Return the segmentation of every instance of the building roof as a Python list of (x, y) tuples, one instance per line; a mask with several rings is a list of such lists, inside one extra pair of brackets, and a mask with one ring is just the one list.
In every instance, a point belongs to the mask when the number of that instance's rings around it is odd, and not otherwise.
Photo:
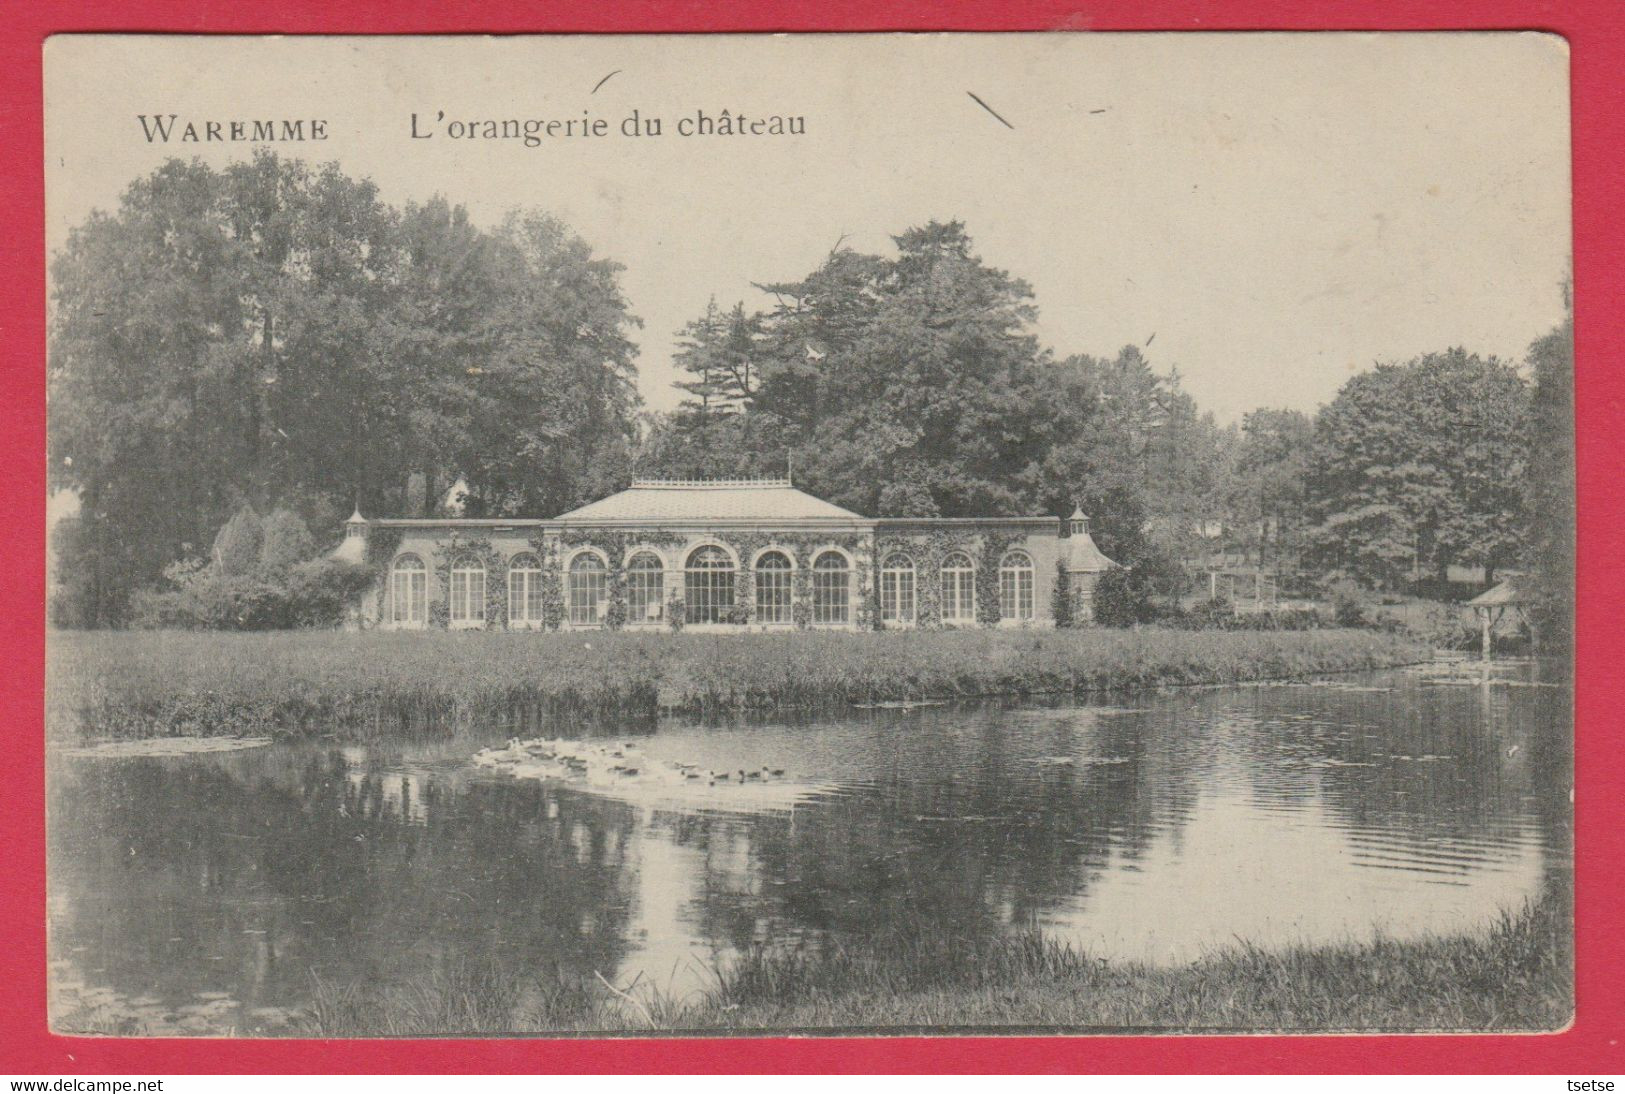
[(345, 536), (340, 542), (328, 555), (331, 560), (357, 564), (364, 563), (366, 559), (367, 543), (365, 539), (359, 536)]
[(860, 521), (866, 518), (794, 488), (787, 479), (746, 479), (738, 480), (635, 480), (630, 488), (556, 517), (561, 522), (595, 521), (612, 522), (630, 521), (797, 520)]
[(1119, 565), (1103, 554), (1087, 531), (1073, 532), (1068, 541), (1067, 551), (1068, 569), (1073, 572), (1101, 572), (1115, 567)]

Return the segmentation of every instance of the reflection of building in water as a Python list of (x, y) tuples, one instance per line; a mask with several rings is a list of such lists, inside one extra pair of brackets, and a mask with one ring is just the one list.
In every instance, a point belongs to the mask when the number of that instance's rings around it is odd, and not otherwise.
[(702, 629), (857, 629), (876, 622), (885, 627), (1002, 625), (1012, 627), (1053, 625), (1053, 596), (1058, 570), (1067, 573), (1075, 620), (1092, 620), (1094, 582), (1114, 564), (1094, 545), (1081, 509), (1064, 525), (1055, 517), (877, 519), (861, 516), (795, 489), (788, 478), (737, 480), (638, 480), (630, 488), (552, 519), (373, 519), (354, 514), (333, 557), (360, 563), (383, 552), (378, 588), (359, 598), (349, 620), (354, 627), (422, 628), (593, 629), (608, 623), (657, 630), (673, 620)]
[(312, 968), (331, 984), (403, 982), (450, 961), (496, 959), (517, 968), (626, 982), (637, 974), (682, 993), (705, 981), (697, 972), (753, 947), (862, 936), (971, 944), (1034, 923), (1103, 957), (1169, 960), (1244, 937), (1260, 945), (1474, 928), (1548, 884), (1568, 888), (1567, 705), (1545, 690), (1412, 687), (1371, 693), (1308, 686), (1193, 692), (1141, 700), (1144, 710), (949, 708), (748, 726), (664, 726), (668, 750), (718, 766), (748, 746), (755, 760), (826, 775), (834, 786), (784, 812), (752, 813), (633, 804), (554, 782), (484, 778), (443, 760), (470, 752), (468, 743), (377, 744), (361, 751), (285, 744), (252, 752), (160, 760), (66, 762), (50, 781), (51, 947), (100, 987), (167, 1000), (225, 991), (248, 1007), (307, 1006)]
[(361, 814), (379, 817), (392, 817), (411, 824), (424, 824), (428, 817), (428, 798), (433, 796), (429, 784), (434, 774), (419, 768), (372, 773), (351, 769), (346, 776), (351, 789), (350, 800)]
[[(1133, 857), (1154, 837), (1154, 825), (1140, 813), (1162, 799), (1147, 792), (1138, 719), (1106, 718), (1075, 708), (1067, 711), (960, 711), (911, 720), (906, 730), (878, 718), (864, 737), (843, 736), (853, 750), (847, 758), (869, 776), (782, 814), (657, 814), (649, 832), (697, 855), (700, 879), (689, 928), (717, 949), (738, 951), (763, 943), (794, 944), (798, 939), (921, 931), (968, 939), (992, 936), (1031, 920), (1087, 886), (1113, 855)], [(1055, 757), (1081, 757), (1098, 763), (1053, 763)]]

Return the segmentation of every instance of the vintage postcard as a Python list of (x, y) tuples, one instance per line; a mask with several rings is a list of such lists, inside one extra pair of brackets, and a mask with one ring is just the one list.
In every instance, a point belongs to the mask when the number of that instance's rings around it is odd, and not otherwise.
[(1552, 34), (957, 34), (273, 38), (63, 34), (45, 45), (46, 242), (49, 260), (47, 757), (49, 1016), (61, 1034), (248, 1037), (684, 1033), (1557, 1031), (1572, 1020), (1572, 630), (1574, 545), (1568, 47)]

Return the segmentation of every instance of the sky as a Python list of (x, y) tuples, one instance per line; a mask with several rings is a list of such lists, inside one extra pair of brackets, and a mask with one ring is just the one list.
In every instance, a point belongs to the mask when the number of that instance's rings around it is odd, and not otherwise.
[[(60, 36), (46, 44), (47, 246), (54, 251), (94, 209), (113, 210), (124, 187), (175, 154), (221, 164), (251, 155), (252, 143), (149, 144), (137, 114), (204, 120), (325, 119), (328, 139), (278, 149), (373, 180), (391, 205), (443, 194), (489, 226), (517, 206), (559, 215), (600, 254), (625, 264), (622, 285), (638, 317), (640, 391), (652, 410), (675, 406), (673, 338), (708, 302), (767, 304), (751, 283), (800, 279), (837, 245), (890, 254), (892, 236), (930, 220), (964, 220), (982, 258), (1032, 284), (1040, 317), (1034, 333), (1056, 353), (1106, 355), (1138, 343), (1160, 371), (1175, 367), (1198, 404), (1226, 423), (1261, 405), (1314, 411), (1357, 369), (1455, 345), (1514, 359), (1561, 318), (1570, 251), (1568, 52), (1561, 39), (1543, 34), (1054, 34), (1006, 35), (230, 39)], [(604, 118), (610, 135), (519, 141), (453, 139), (451, 120), (583, 118)], [(678, 136), (677, 119), (721, 112), (804, 118), (802, 136)], [(617, 135), (630, 111), (663, 119), (662, 137)]]

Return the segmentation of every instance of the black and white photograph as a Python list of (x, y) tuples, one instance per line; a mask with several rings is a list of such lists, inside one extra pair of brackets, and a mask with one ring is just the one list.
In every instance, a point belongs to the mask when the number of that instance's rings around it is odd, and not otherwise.
[(799, 1034), (1556, 1032), (1572, 1022), (1574, 473), (1569, 51), (1555, 34), (1463, 33), (566, 35), (426, 37), (56, 35), (45, 46), (47, 316), (46, 855), (49, 1023), (55, 1033), (117, 1037), (317, 1038)]

